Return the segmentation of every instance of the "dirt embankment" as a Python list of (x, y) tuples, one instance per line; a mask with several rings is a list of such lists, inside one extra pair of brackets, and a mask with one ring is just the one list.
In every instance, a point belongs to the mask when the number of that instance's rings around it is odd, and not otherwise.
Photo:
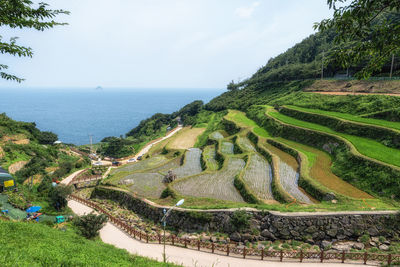
[(4, 157), (5, 155), (5, 153), (1, 146), (0, 147), (0, 159)]
[(352, 94), (382, 94), (389, 95), (400, 96), (400, 80), (371, 81), (347, 80), (316, 80), (311, 86), (307, 87), (304, 91), (309, 92), (317, 92), (323, 94), (343, 95)]
[(14, 174), (18, 171), (22, 169), (28, 162), (29, 161), (19, 161), (14, 163), (9, 166), (8, 170), (10, 174)]
[(23, 134), (15, 134), (17, 135), (7, 136), (3, 136), (1, 140), (2, 142), (6, 142), (11, 141), (12, 143), (22, 145), (31, 143), (30, 142), (30, 140), (26, 138), (27, 137)]

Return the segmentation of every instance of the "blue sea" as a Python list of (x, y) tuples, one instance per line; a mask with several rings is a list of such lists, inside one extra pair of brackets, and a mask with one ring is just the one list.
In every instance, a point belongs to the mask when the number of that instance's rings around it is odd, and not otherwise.
[(113, 89), (104, 89), (100, 90), (90, 89), (14, 89), (0, 89), (0, 113), (4, 112), (14, 120), (30, 122), (35, 122), (38, 128), (43, 131), (51, 131), (57, 134), (61, 141), (78, 145), (89, 144), (89, 135), (93, 135), (93, 141), (98, 142), (108, 136), (117, 136), (124, 135), (133, 128), (137, 126), (141, 120), (145, 119), (156, 113), (171, 113), (178, 110), (185, 105), (195, 100), (202, 100), (206, 103), (217, 95), (221, 94), (224, 90), (202, 89)]

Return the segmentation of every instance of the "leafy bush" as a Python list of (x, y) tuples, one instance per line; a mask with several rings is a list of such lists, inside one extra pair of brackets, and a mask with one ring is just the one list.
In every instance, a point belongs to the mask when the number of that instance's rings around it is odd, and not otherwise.
[(39, 143), (42, 144), (52, 144), (56, 141), (58, 140), (58, 136), (52, 132), (44, 131), (43, 133), (42, 131), (38, 138)]
[(89, 239), (91, 239), (99, 235), (99, 231), (104, 225), (107, 221), (108, 217), (104, 214), (97, 215), (92, 212), (92, 213), (78, 217), (75, 218), (73, 222), (75, 226), (79, 229), (79, 233), (83, 236)]
[(176, 198), (176, 194), (175, 191), (168, 186), (163, 190), (164, 191), (160, 194), (162, 195), (159, 197), (163, 199), (168, 197), (175, 198)]
[(249, 220), (251, 219), (251, 215), (247, 214), (246, 211), (242, 210), (238, 210), (234, 212), (233, 212), (232, 216), (230, 220), (231, 224), (234, 226), (235, 230), (240, 231), (247, 229), (249, 226)]
[(49, 198), (50, 202), (54, 208), (58, 211), (62, 210), (66, 207), (68, 203), (67, 199), (68, 195), (72, 193), (72, 187), (59, 184), (58, 186), (52, 188), (49, 192)]

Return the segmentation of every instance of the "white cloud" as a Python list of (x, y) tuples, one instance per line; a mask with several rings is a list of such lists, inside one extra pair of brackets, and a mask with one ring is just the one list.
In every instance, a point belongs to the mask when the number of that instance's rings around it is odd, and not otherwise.
[(235, 14), (241, 18), (250, 18), (255, 10), (256, 7), (260, 5), (260, 3), (258, 2), (253, 2), (251, 6), (245, 7), (240, 7), (235, 9)]

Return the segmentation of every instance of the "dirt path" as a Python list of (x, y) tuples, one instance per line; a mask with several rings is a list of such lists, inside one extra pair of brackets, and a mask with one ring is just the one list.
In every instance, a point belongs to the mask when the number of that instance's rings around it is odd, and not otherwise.
[(82, 172), (86, 170), (84, 168), (83, 170), (79, 170), (73, 173), (64, 179), (60, 182), (61, 184), (68, 185), (72, 180), (74, 178)]
[[(168, 261), (184, 265), (184, 266), (209, 267), (213, 266), (218, 267), (226, 266), (227, 267), (240, 267), (244, 266), (249, 267), (276, 266), (288, 267), (303, 266), (305, 267), (310, 266), (321, 266), (320, 262), (304, 263), (294, 262), (264, 261), (248, 259), (244, 259), (213, 254), (205, 252), (200, 252), (195, 250), (176, 247), (167, 245), (166, 250)], [(103, 242), (110, 244), (122, 249), (126, 249), (130, 253), (155, 259), (162, 262), (162, 254), (163, 246), (158, 244), (145, 244), (130, 237), (111, 223), (107, 223), (100, 232), (100, 237)], [(78, 215), (83, 215), (89, 213), (94, 210), (76, 201), (70, 200), (67, 205)], [(328, 267), (335, 266), (355, 266), (352, 264), (330, 263), (325, 263), (322, 265)]]

